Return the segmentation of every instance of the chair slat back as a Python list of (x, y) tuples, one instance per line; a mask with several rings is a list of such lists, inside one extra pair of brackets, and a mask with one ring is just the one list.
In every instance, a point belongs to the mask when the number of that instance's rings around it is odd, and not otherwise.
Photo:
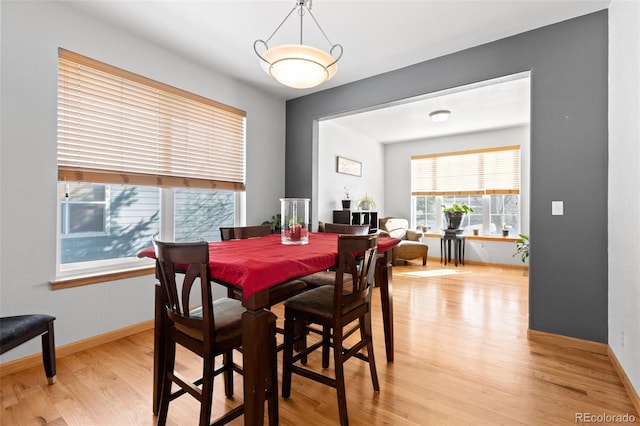
[[(336, 279), (334, 293), (335, 306), (340, 307), (344, 310), (365, 300), (370, 302), (370, 290), (373, 282), (375, 270), (375, 265), (377, 257), (377, 235), (373, 234), (365, 235), (338, 235), (338, 268), (336, 274)], [(352, 287), (350, 291), (345, 291), (344, 284), (346, 274), (352, 276)]]
[(271, 234), (271, 229), (270, 225), (266, 224), (267, 225), (256, 225), (240, 227), (220, 227), (221, 239), (223, 241), (235, 239), (243, 239), (259, 237)]
[[(213, 304), (208, 268), (209, 258), (208, 242), (204, 241), (198, 242), (176, 243), (153, 240), (154, 245), (159, 279), (166, 293), (168, 302), (165, 308), (170, 319), (175, 322), (190, 328), (202, 329), (204, 338), (211, 337), (214, 329)], [(197, 282), (200, 286), (200, 293), (202, 309), (202, 316), (193, 317), (190, 312), (192, 307), (191, 303), (192, 289)]]
[(369, 232), (369, 225), (352, 225), (344, 224), (328, 223), (324, 223), (324, 232), (331, 233), (343, 234), (358, 235), (367, 235)]

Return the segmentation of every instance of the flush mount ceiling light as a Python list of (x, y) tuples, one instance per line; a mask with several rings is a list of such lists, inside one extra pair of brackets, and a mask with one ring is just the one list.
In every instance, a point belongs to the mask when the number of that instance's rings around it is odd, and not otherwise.
[(430, 113), (429, 116), (433, 121), (433, 122), (438, 123), (446, 121), (451, 113), (451, 111), (442, 109), (444, 110), (437, 110)]
[[(265, 72), (282, 84), (294, 88), (303, 89), (318, 86), (334, 76), (337, 70), (337, 61), (342, 57), (343, 47), (339, 44), (332, 44), (311, 12), (312, 0), (297, 0), (296, 4), (266, 41), (259, 39), (254, 42), (254, 50), (259, 58), (261, 65)], [(269, 42), (286, 21), (296, 10), (300, 18), (300, 35), (299, 44), (288, 44), (271, 47), (267, 46)], [(303, 19), (307, 12), (331, 47), (328, 53), (317, 48), (303, 44)], [(263, 46), (265, 50), (261, 55), (258, 51), (258, 45)], [(339, 54), (334, 58), (334, 49)]]

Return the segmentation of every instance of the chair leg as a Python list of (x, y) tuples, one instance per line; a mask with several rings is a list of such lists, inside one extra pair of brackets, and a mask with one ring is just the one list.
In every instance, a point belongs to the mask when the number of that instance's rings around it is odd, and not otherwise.
[(367, 360), (369, 364), (373, 388), (377, 393), (380, 389), (375, 362), (371, 323), (371, 315), (369, 311), (360, 321), (361, 329), (361, 335), (363, 339), (366, 339), (367, 345)]
[(225, 389), (225, 394), (227, 398), (232, 398), (234, 393), (233, 374), (233, 350), (229, 350), (223, 354), (223, 366), (224, 370), (223, 377)]
[(54, 384), (56, 381), (56, 366), (55, 345), (54, 328), (53, 321), (48, 322), (48, 331), (41, 336), (42, 344), (42, 350), (43, 362), (46, 375), (49, 384)]
[(164, 373), (161, 390), (161, 395), (158, 412), (157, 423), (158, 426), (164, 426), (166, 423), (168, 412), (169, 403), (171, 398), (171, 393), (172, 381), (168, 378), (168, 374), (174, 372), (175, 362), (175, 355), (176, 351), (175, 342), (166, 342), (165, 354)]
[(329, 368), (330, 349), (331, 341), (331, 331), (330, 326), (324, 325), (322, 331), (322, 338), (323, 342), (322, 353), (322, 368)]
[[(305, 321), (295, 320), (294, 329), (294, 342), (293, 346), (295, 352), (300, 352), (307, 348), (307, 333), (308, 335), (307, 325)], [(300, 359), (301, 364), (306, 365), (308, 360), (306, 355)], [(298, 335), (300, 337), (298, 340)]]
[(293, 319), (285, 318), (284, 338), (283, 361), (282, 386), (282, 397), (286, 399), (290, 397), (292, 375), (291, 364), (293, 356), (293, 346), (295, 327), (295, 320)]
[(348, 426), (348, 417), (346, 401), (346, 395), (344, 373), (343, 362), (344, 364), (343, 353), (343, 347), (342, 334), (343, 330), (338, 326), (333, 333), (334, 364), (335, 374), (335, 380), (340, 421), (341, 426)]
[(201, 426), (209, 426), (212, 408), (213, 398), (214, 377), (215, 359), (210, 357), (205, 357), (203, 360), (203, 379), (201, 397), (200, 419), (199, 424)]
[(425, 255), (422, 259), (422, 262), (423, 266), (426, 266), (427, 261), (427, 257)]

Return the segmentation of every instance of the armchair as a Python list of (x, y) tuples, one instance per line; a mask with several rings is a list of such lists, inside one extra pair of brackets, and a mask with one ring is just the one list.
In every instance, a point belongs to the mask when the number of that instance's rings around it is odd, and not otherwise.
[(392, 249), (392, 264), (396, 265), (398, 259), (409, 260), (421, 257), (423, 265), (426, 265), (429, 245), (420, 241), (422, 234), (416, 231), (410, 230), (408, 220), (403, 218), (387, 217), (379, 219), (379, 229), (381, 235), (387, 235), (402, 240), (399, 244)]

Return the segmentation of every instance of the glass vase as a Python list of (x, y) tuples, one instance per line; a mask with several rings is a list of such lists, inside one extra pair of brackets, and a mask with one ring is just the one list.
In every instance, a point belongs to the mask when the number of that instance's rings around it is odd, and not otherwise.
[(309, 205), (310, 199), (306, 198), (281, 198), (281, 243), (289, 245), (294, 244), (308, 244), (309, 220)]

